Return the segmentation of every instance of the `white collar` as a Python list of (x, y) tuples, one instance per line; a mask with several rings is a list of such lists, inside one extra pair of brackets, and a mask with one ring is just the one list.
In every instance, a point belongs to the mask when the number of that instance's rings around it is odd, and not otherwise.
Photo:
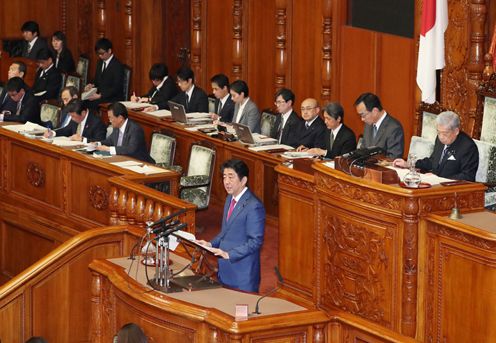
[(167, 80), (168, 76), (165, 76), (165, 77), (162, 81), (156, 88), (157, 90), (161, 89), (161, 88), (166, 80)]
[(243, 189), (237, 196), (236, 196), (232, 198), (236, 201), (236, 205), (238, 203), (240, 199), (247, 190), (248, 188), (245, 186)]
[(387, 114), (387, 113), (385, 110), (383, 114), (381, 117), (374, 125), (375, 125), (377, 129), (377, 131), (384, 120)]
[(334, 138), (336, 137), (339, 131), (343, 125), (342, 122), (338, 127), (332, 130), (332, 131)]

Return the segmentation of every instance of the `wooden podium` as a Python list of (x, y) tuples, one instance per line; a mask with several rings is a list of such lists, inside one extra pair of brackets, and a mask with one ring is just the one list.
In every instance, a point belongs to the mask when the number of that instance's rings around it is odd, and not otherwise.
[[(418, 299), (417, 288), (419, 283), (418, 242), (420, 220), (431, 213), (448, 214), (456, 202), (462, 211), (483, 209), (485, 186), (475, 183), (452, 186), (434, 186), (428, 189), (405, 189), (395, 185), (387, 185), (351, 176), (320, 163), (313, 163), (314, 175), (297, 171), (281, 165), (277, 167), (279, 191), (280, 213), (279, 263), (281, 272), (286, 281), (286, 291), (314, 302), (319, 308), (364, 319), (371, 324), (375, 324), (408, 337), (416, 337), (422, 330), (417, 309), (422, 299)], [(350, 330), (347, 335), (356, 337)]]

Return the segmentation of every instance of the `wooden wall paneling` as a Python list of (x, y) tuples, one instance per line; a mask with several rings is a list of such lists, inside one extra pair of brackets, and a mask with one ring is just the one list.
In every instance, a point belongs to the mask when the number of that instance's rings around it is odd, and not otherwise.
[(322, 102), (326, 103), (330, 101), (332, 97), (332, 65), (333, 61), (332, 56), (333, 34), (333, 8), (331, 0), (322, 0), (322, 17), (323, 21), (322, 30), (322, 64), (321, 68), (322, 88), (320, 97)]
[(158, 48), (163, 50), (164, 57), (170, 71), (170, 75), (174, 77), (177, 70), (181, 65), (189, 61), (191, 50), (191, 38), (192, 34), (191, 27), (191, 0), (176, 0), (172, 1), (162, 0), (162, 2), (165, 13), (162, 22), (163, 45)]
[(220, 73), (230, 76), (232, 70), (233, 48), (233, 0), (226, 0), (222, 1), (209, 1), (206, 16), (206, 37), (205, 37), (207, 49), (206, 50), (206, 58), (203, 65), (206, 70), (206, 79), (204, 83), (204, 89), (208, 94), (212, 92), (209, 80), (213, 75)]
[(290, 63), (291, 57), (288, 53), (288, 45), (291, 52), (291, 24), (292, 15), (291, 11), (292, 7), (292, 2), (287, 0), (276, 0), (276, 13), (275, 15), (276, 19), (275, 60), (275, 65), (274, 92), (284, 87), (288, 87), (287, 81), (291, 80), (290, 69)]
[(484, 66), (484, 50), (486, 39), (485, 31), (486, 15), (486, 9), (485, 0), (473, 0), (463, 1), (449, 0), (448, 5), (449, 24), (445, 34), (445, 46), (446, 66), (442, 72), (441, 87), (441, 103), (444, 107), (452, 109), (460, 115), (462, 122), (462, 128), (471, 135), (475, 119), (477, 99), (476, 90), (482, 79), (482, 73)]
[(1, 339), (6, 342), (12, 342), (19, 343), (24, 341), (23, 336), (23, 329), (25, 329), (23, 326), (22, 315), (24, 307), (25, 302), (24, 296), (21, 294), (16, 296), (9, 299), (5, 299), (3, 305), (0, 301), (0, 321), (8, 330), (2, 331), (1, 335)]
[(246, 62), (243, 57), (244, 57), (243, 53), (247, 47), (243, 35), (247, 34), (246, 30), (247, 26), (246, 24), (247, 10), (246, 1), (240, 0), (233, 0), (232, 13), (233, 22), (232, 27), (232, 57), (231, 82), (240, 79), (244, 79), (246, 74), (243, 74), (244, 70), (244, 65)]
[(207, 84), (206, 79), (206, 68), (201, 67), (204, 60), (205, 62), (206, 48), (206, 39), (207, 33), (205, 32), (206, 24), (207, 1), (199, 0), (192, 0), (191, 5), (191, 28), (192, 26), (191, 35), (191, 67), (195, 75), (195, 82), (202, 86), (204, 89)]

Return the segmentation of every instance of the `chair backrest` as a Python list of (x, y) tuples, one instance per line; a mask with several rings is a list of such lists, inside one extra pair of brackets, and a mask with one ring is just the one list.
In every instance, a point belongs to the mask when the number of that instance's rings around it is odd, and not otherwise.
[(0, 95), (2, 92), (4, 87), (2, 86), (0, 86)]
[(41, 105), (40, 114), (40, 118), (42, 122), (51, 122), (52, 128), (55, 128), (59, 126), (60, 117), (60, 113), (61, 111), (60, 107), (51, 104), (45, 103)]
[(83, 88), (86, 86), (88, 78), (89, 60), (89, 59), (83, 56), (80, 56), (77, 65), (76, 70), (77, 74), (79, 74), (81, 78), (81, 88)]
[(492, 184), (496, 184), (496, 144), (491, 143), (478, 140), (474, 140), (477, 146), (479, 154), (479, 164), (478, 169), (476, 175), (476, 182), (480, 182)]
[(434, 147), (434, 140), (432, 140), (417, 136), (412, 136), (411, 139), (409, 151), (409, 154), (414, 154), (416, 157), (416, 159), (422, 159), (426, 157), (428, 157), (432, 154)]
[(263, 111), (261, 117), (261, 134), (269, 137), (276, 138), (278, 137), (273, 137), (277, 131), (275, 127), (276, 122), (277, 118), (277, 115), (267, 111)]
[(79, 92), (81, 89), (81, 85), (82, 79), (80, 76), (72, 75), (68, 74), (67, 77), (65, 84), (65, 87), (72, 86), (76, 88)]
[(129, 91), (131, 78), (131, 69), (129, 66), (125, 65), (124, 66), (124, 71), (123, 90), (123, 100), (128, 100), (129, 95)]
[(59, 99), (61, 96), (62, 90), (65, 86), (66, 81), (67, 77), (67, 74), (65, 73), (61, 73), (61, 83), (59, 88), (58, 97)]
[(213, 175), (213, 166), (215, 159), (216, 152), (214, 148), (206, 146), (204, 143), (195, 143), (191, 145), (191, 149), (187, 172), (186, 176), (199, 175)]
[(416, 116), (414, 123), (414, 135), (420, 136), (429, 140), (435, 141), (437, 134), (437, 130), (435, 122), (436, 116), (442, 112), (449, 110), (442, 106), (437, 102), (430, 104), (421, 102), (417, 108), (415, 116)]
[(215, 99), (216, 101), (215, 97), (211, 96), (209, 96), (208, 99), (208, 109), (210, 113), (215, 113)]
[(150, 151), (150, 156), (154, 159), (157, 164), (162, 164), (165, 166), (169, 166), (173, 164), (175, 152), (176, 144), (176, 139), (161, 133), (155, 132), (152, 136)]

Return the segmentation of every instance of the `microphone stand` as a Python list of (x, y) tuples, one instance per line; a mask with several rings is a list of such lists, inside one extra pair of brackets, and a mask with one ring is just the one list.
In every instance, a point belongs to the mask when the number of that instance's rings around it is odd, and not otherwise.
[(166, 293), (170, 293), (182, 291), (181, 287), (174, 286), (170, 284), (171, 272), (169, 266), (169, 236), (159, 235), (158, 242), (156, 252), (156, 260), (155, 275), (154, 279), (149, 281), (150, 286), (156, 290), (159, 290)]

